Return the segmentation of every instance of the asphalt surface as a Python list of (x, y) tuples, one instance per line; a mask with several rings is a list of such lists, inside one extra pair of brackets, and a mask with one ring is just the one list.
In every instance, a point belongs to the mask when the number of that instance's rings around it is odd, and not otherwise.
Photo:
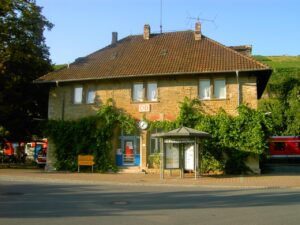
[(65, 183), (55, 184), (47, 182), (43, 183), (28, 181), (8, 181), (4, 183), (2, 178), (0, 188), (0, 225), (15, 225), (19, 224), (26, 225), (51, 225), (55, 224), (69, 225), (86, 224), (90, 225), (107, 224), (127, 225), (132, 224), (170, 224), (175, 225), (188, 224), (226, 224), (230, 225), (267, 224), (293, 224), (298, 225), (300, 220), (300, 191), (293, 189), (280, 188), (268, 189), (241, 189), (176, 186), (151, 186), (129, 185), (87, 184), (89, 185)]

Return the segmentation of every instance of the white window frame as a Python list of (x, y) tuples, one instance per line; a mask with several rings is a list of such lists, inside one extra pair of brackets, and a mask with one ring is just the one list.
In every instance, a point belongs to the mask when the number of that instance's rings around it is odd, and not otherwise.
[[(148, 81), (150, 82), (139, 82), (133, 83), (132, 88), (132, 101), (135, 102), (143, 102), (145, 101), (154, 102), (158, 101), (158, 93), (157, 82), (153, 81)], [(140, 93), (136, 92), (140, 89)], [(139, 89), (136, 88), (139, 87)]]
[[(227, 95), (226, 86), (226, 79), (224, 78), (216, 78), (218, 79), (214, 79), (214, 98), (217, 99), (226, 99), (226, 93)], [(216, 85), (217, 82), (223, 82), (222, 86), (221, 87)], [(224, 88), (224, 92), (222, 96), (222, 90), (218, 90), (218, 88)]]
[(86, 94), (86, 103), (89, 104), (93, 104), (95, 103), (96, 93), (95, 89), (93, 88), (89, 88)]
[[(157, 101), (158, 92), (157, 83), (157, 82), (148, 82), (147, 85), (147, 94), (146, 96), (148, 101)], [(155, 86), (155, 89), (152, 89), (149, 87), (154, 86)]]
[[(211, 80), (209, 79), (200, 79), (199, 82), (199, 98), (204, 100), (209, 99), (211, 99)], [(202, 86), (201, 83), (204, 83), (205, 82), (207, 83), (208, 81), (209, 86), (208, 84), (208, 91), (206, 88), (207, 88), (206, 86), (205, 89), (202, 88), (204, 87), (200, 87)]]
[[(138, 82), (133, 84), (132, 96), (132, 100), (135, 102), (140, 102), (144, 101), (144, 84), (142, 82)], [(136, 88), (139, 87), (139, 89)]]
[(73, 100), (74, 104), (82, 104), (83, 100), (83, 86), (75, 86), (74, 88), (73, 97), (74, 95)]

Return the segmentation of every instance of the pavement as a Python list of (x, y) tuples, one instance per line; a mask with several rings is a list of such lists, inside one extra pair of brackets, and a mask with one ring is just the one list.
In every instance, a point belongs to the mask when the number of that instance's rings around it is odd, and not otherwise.
[(20, 181), (40, 183), (57, 183), (88, 184), (99, 184), (122, 185), (156, 186), (194, 186), (216, 188), (236, 188), (240, 189), (259, 188), (287, 188), (300, 189), (300, 174), (274, 175), (269, 174), (265, 175), (254, 175), (232, 176), (219, 175), (217, 176), (200, 176), (196, 181), (192, 175), (187, 175), (182, 179), (177, 176), (166, 175), (164, 180), (160, 179), (159, 174), (148, 174), (140, 173), (136, 174), (128, 173), (82, 173), (60, 172), (46, 172), (41, 169), (0, 169), (0, 182), (11, 181)]

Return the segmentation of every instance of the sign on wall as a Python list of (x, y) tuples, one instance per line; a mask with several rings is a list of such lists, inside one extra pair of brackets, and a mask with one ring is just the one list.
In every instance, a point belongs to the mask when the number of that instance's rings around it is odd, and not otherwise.
[(150, 109), (150, 104), (139, 104), (139, 112), (150, 112), (151, 108)]

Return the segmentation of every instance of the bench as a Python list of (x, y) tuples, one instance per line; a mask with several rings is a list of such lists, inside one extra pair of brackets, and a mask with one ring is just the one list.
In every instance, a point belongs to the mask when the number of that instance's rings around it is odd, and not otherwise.
[(80, 166), (91, 166), (92, 168), (92, 173), (93, 171), (93, 165), (95, 164), (94, 161), (94, 156), (92, 155), (78, 155), (78, 174), (80, 171)]

